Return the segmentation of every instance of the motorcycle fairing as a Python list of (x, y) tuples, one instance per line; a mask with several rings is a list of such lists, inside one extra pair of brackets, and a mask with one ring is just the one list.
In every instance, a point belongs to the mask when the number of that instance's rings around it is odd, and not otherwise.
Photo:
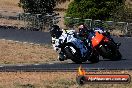
[(92, 46), (94, 47), (98, 45), (102, 40), (104, 37), (103, 35), (98, 32), (95, 32), (95, 36), (93, 37), (91, 41), (92, 41)]

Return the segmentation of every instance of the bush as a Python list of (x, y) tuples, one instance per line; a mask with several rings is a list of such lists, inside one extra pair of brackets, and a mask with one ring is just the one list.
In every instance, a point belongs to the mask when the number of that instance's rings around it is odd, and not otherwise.
[(70, 3), (66, 12), (66, 15), (65, 16), (76, 18), (85, 19), (87, 18), (95, 20), (99, 19), (102, 20), (107, 20), (112, 19), (112, 12), (113, 14), (121, 3), (122, 5), (122, 0), (74, 0), (74, 1)]
[(54, 6), (55, 8), (56, 1), (54, 0), (20, 0), (19, 6), (23, 8), (24, 10), (24, 12), (35, 14), (42, 14), (49, 13), (53, 12)]
[(114, 21), (121, 21), (132, 22), (132, 8), (128, 8), (127, 6), (123, 5), (121, 5), (117, 10), (116, 12), (112, 14), (113, 18), (114, 19), (116, 20)]

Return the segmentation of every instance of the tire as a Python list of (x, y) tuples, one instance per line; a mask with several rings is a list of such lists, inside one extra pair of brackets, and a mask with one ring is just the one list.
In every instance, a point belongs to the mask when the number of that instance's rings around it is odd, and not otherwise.
[(92, 63), (98, 63), (99, 61), (99, 54), (95, 52), (94, 51), (91, 55), (89, 60), (87, 61), (90, 61)]
[(76, 78), (76, 82), (80, 85), (84, 85), (86, 81), (86, 78), (83, 76), (79, 76)]
[(65, 59), (64, 54), (63, 56), (60, 52), (59, 54), (59, 58), (57, 58), (61, 61), (64, 61)]
[[(120, 60), (121, 60), (122, 56), (118, 49), (117, 50), (116, 46), (111, 43), (110, 43), (106, 46), (108, 47), (103, 47), (102, 45), (101, 50), (102, 54), (101, 55), (103, 58), (107, 58), (113, 61)], [(108, 52), (108, 50), (109, 50), (109, 51)]]
[(99, 51), (100, 55), (104, 58), (110, 58), (111, 56), (111, 52), (108, 52), (109, 48), (110, 47), (107, 47), (101, 46)]
[(122, 56), (120, 52), (118, 51), (120, 50), (116, 50), (113, 54), (113, 57), (110, 59), (113, 61), (117, 61), (122, 59)]
[[(70, 59), (77, 64), (81, 64), (83, 62), (87, 60), (81, 58), (80, 50), (73, 44), (67, 44), (68, 47), (65, 48), (65, 52), (68, 58)], [(73, 56), (71, 48), (68, 46), (71, 46), (77, 51)]]

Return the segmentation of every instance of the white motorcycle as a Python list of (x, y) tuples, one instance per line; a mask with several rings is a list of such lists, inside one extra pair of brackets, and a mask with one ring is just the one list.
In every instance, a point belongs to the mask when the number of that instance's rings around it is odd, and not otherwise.
[(78, 63), (86, 62), (90, 57), (91, 51), (92, 51), (91, 44), (88, 44), (90, 45), (86, 47), (82, 41), (80, 39), (76, 38), (75, 33), (75, 31), (73, 30), (64, 30), (60, 31), (59, 26), (55, 25), (53, 25), (50, 30), (50, 33), (52, 37), (52, 43), (54, 50), (56, 50), (59, 54), (59, 60), (62, 61), (66, 60), (67, 59), (71, 59), (73, 62)]

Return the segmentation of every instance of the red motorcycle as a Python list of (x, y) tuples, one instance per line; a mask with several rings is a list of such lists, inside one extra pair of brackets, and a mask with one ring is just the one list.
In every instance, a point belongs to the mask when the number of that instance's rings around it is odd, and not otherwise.
[(109, 38), (104, 34), (103, 33), (99, 33), (98, 31), (94, 32), (91, 32), (90, 36), (91, 34), (91, 39), (90, 37), (93, 49), (93, 53), (98, 54), (104, 58), (106, 58), (112, 60), (120, 60), (122, 57), (121, 53), (119, 51), (119, 46), (117, 45)]

